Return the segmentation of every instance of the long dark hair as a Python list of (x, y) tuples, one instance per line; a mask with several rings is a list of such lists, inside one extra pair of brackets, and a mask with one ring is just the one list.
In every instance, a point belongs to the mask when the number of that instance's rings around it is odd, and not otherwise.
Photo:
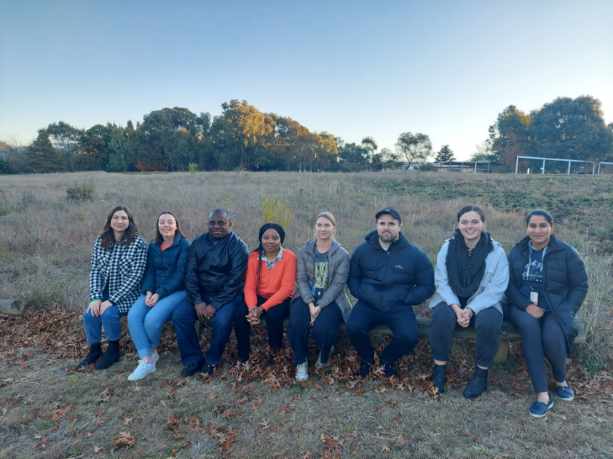
[[(102, 242), (101, 244), (103, 248), (108, 249), (112, 248), (116, 244), (124, 244), (128, 245), (132, 243), (137, 239), (138, 231), (132, 215), (125, 206), (116, 206), (108, 215), (101, 236)], [(119, 211), (124, 211), (128, 216), (129, 224), (120, 241), (115, 241), (113, 229), (110, 226), (113, 215)]]
[(163, 237), (160, 232), (159, 229), (159, 220), (162, 215), (170, 215), (174, 218), (176, 223), (176, 227), (175, 236), (178, 235), (183, 236), (182, 231), (181, 233), (179, 221), (175, 214), (173, 212), (169, 211), (162, 211), (158, 216), (156, 220), (156, 237), (155, 239), (156, 243), (161, 244), (163, 241)]

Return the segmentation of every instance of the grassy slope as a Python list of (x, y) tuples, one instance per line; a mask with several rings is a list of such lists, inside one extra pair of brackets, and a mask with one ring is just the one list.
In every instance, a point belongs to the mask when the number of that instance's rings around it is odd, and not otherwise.
[[(538, 456), (604, 457), (613, 455), (610, 439), (611, 399), (606, 393), (590, 390), (590, 396), (569, 404), (559, 403), (552, 417), (539, 421), (528, 418), (526, 410), (531, 398), (524, 367), (495, 369), (490, 393), (473, 403), (465, 402), (459, 393), (464, 380), (453, 383), (451, 394), (437, 401), (409, 384), (427, 375), (427, 358), (411, 371), (409, 382), (388, 385), (376, 379), (364, 385), (317, 376), (305, 386), (278, 384), (277, 379), (288, 381), (288, 365), (284, 364), (266, 377), (241, 380), (227, 368), (215, 382), (176, 379), (178, 357), (173, 349), (163, 355), (159, 373), (145, 382), (129, 385), (125, 379), (135, 362), (132, 355), (108, 372), (77, 374), (65, 371), (75, 360), (55, 360), (34, 351), (12, 351), (10, 359), (0, 359), (0, 457), (23, 457), (108, 456), (135, 457), (200, 456), (358, 456), (528, 457), (538, 451)], [(262, 196), (277, 196), (294, 211), (288, 227), (288, 246), (296, 247), (309, 236), (310, 218), (323, 207), (334, 211), (339, 221), (339, 239), (351, 249), (371, 226), (373, 211), (385, 205), (397, 206), (405, 218), (405, 232), (433, 258), (442, 240), (452, 229), (455, 211), (462, 205), (475, 202), (487, 206), (489, 229), (508, 248), (523, 235), (522, 210), (532, 207), (548, 207), (561, 221), (557, 231), (581, 250), (590, 271), (591, 293), (582, 311), (591, 322), (595, 345), (610, 349), (611, 321), (610, 286), (613, 185), (609, 178), (567, 177), (524, 177), (453, 174), (237, 174), (114, 175), (95, 173), (1, 178), (0, 187), (0, 274), (0, 296), (16, 296), (37, 306), (57, 302), (78, 310), (86, 295), (89, 246), (110, 207), (123, 202), (133, 210), (145, 235), (151, 238), (155, 214), (166, 207), (177, 211), (189, 238), (205, 230), (206, 210), (215, 206), (231, 207), (237, 214), (236, 229), (253, 247), (262, 212)], [(95, 201), (73, 204), (65, 200), (67, 187), (84, 183), (95, 185)], [(131, 447), (115, 448), (112, 441), (122, 432), (129, 432), (137, 442)], [(606, 372), (599, 377), (610, 385), (610, 376)]]

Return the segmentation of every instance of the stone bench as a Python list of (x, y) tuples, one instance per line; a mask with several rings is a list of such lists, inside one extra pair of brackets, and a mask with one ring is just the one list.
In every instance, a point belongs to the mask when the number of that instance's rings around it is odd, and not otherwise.
[[(499, 348), (495, 357), (495, 363), (502, 363), (507, 360), (509, 353), (509, 344), (513, 341), (520, 341), (521, 337), (517, 330), (510, 322), (504, 321), (502, 328), (502, 334)], [(427, 337), (430, 328), (431, 318), (417, 315), (417, 321), (418, 333), (420, 337)], [(464, 340), (469, 339), (473, 340), (477, 337), (474, 328), (463, 328), (455, 330), (454, 339)], [(586, 342), (585, 325), (581, 319), (575, 318), (575, 325), (578, 331), (578, 334), (574, 341), (575, 344), (583, 344)], [(370, 331), (370, 335), (371, 339), (378, 340), (391, 335), (391, 330), (385, 326), (379, 326)]]

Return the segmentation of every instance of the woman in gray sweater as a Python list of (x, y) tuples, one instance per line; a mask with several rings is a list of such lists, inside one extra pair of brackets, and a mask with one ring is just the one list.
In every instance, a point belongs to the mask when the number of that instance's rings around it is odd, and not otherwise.
[(311, 331), (320, 350), (316, 365), (318, 369), (326, 366), (332, 349), (336, 341), (340, 324), (349, 316), (351, 305), (345, 292), (349, 271), (350, 254), (334, 239), (336, 231), (336, 219), (331, 212), (322, 212), (316, 217), (315, 228), (315, 239), (308, 241), (298, 254), (297, 281), (299, 295), (293, 301), (290, 308), (289, 337), (294, 354), (294, 362), (296, 366), (296, 381), (304, 381), (308, 379), (307, 343)]

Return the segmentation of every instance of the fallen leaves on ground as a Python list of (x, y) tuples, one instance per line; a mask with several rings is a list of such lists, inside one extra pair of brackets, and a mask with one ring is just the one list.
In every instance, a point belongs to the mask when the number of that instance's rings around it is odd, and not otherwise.
[(114, 436), (112, 443), (115, 448), (133, 447), (136, 443), (136, 439), (131, 433), (127, 432), (120, 432), (115, 438)]
[[(0, 316), (0, 358), (25, 366), (37, 349), (60, 359), (78, 359), (83, 357), (87, 349), (82, 329), (80, 313), (56, 307), (48, 310), (29, 311), (20, 316)], [(295, 384), (291, 349), (287, 345), (270, 366), (266, 364), (269, 350), (265, 328), (261, 326), (253, 328), (252, 339), (252, 355), (247, 365), (229, 365), (220, 368), (215, 377), (223, 380), (238, 388), (254, 381), (263, 382), (273, 389), (291, 386)], [(382, 393), (389, 389), (411, 392), (419, 391), (435, 398), (439, 397), (430, 380), (431, 360), (429, 345), (423, 338), (417, 346), (414, 354), (401, 360), (399, 367), (399, 376), (391, 378), (376, 374), (369, 376), (369, 380), (375, 380), (380, 383), (375, 390)], [(312, 369), (312, 378), (301, 386), (310, 387), (339, 384), (358, 395), (364, 391), (363, 379), (354, 376), (359, 364), (357, 355), (346, 338), (341, 336), (335, 355), (331, 356), (330, 366), (322, 370)], [(520, 346), (513, 344), (507, 364), (490, 372), (490, 386), (504, 387), (505, 391), (525, 394), (530, 392), (529, 379)], [(591, 377), (577, 361), (573, 360), (568, 369), (569, 378), (577, 390), (578, 396), (585, 397), (613, 392), (613, 378), (605, 371)], [(468, 382), (474, 367), (474, 342), (465, 342), (455, 347), (447, 373), (448, 387), (461, 388)], [(172, 327), (165, 327), (159, 351), (178, 352)], [(185, 380), (173, 377), (162, 384), (170, 397), (175, 398), (178, 388), (186, 384)], [(231, 340), (225, 355), (226, 362), (237, 362), (235, 341)], [(126, 353), (134, 352), (128, 333), (123, 333), (120, 346)], [(108, 387), (100, 394), (99, 403), (109, 402), (113, 391)], [(379, 342), (377, 348), (379, 353), (390, 338)], [(311, 346), (311, 354), (315, 355), (317, 351)], [(251, 400), (254, 410), (258, 406)]]

